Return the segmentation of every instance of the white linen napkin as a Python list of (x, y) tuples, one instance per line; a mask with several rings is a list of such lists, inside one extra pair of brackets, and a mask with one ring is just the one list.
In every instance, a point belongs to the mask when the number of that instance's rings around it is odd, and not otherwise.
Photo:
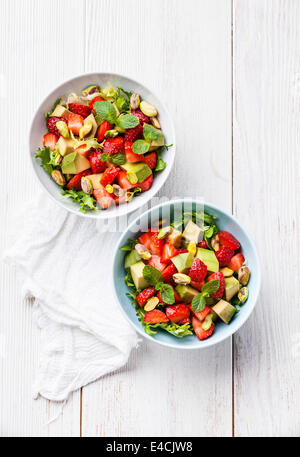
[(61, 208), (44, 195), (30, 203), (18, 219), (21, 223), (17, 230), (15, 243), (4, 255), (5, 261), (16, 266), (21, 271), (23, 282), (22, 297), (34, 297), (34, 315), (37, 323), (41, 330), (41, 358), (39, 370), (33, 389), (33, 395), (36, 399), (39, 394), (47, 399), (57, 401), (66, 400), (71, 392), (126, 364), (132, 348), (137, 346), (138, 338), (131, 326), (123, 317), (113, 296), (111, 271), (112, 254), (119, 236), (119, 233), (101, 233), (97, 230), (96, 221), (71, 214)]

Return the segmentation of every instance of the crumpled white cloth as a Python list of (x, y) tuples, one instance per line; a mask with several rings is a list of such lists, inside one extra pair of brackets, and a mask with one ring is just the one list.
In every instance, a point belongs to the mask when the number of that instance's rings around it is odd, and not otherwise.
[(21, 225), (16, 232), (16, 240), (12, 247), (4, 254), (4, 260), (18, 268), (22, 276), (22, 294), (23, 298), (34, 297), (34, 315), (37, 323), (41, 330), (41, 357), (39, 371), (33, 387), (33, 395), (36, 399), (39, 394), (47, 399), (58, 401), (66, 400), (71, 392), (126, 364), (132, 348), (138, 345), (137, 335), (122, 315), (113, 295), (111, 271), (112, 254), (119, 236), (119, 233), (101, 233), (97, 230), (96, 221), (71, 214), (58, 206), (44, 194), (24, 208), (23, 215), (17, 215)]

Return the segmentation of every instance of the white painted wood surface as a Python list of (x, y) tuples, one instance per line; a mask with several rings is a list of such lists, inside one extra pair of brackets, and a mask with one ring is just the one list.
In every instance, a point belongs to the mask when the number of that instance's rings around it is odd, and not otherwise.
[(61, 407), (43, 399), (31, 400), (31, 387), (38, 367), (39, 333), (32, 321), (31, 305), (21, 303), (20, 285), (13, 270), (1, 264), (0, 315), (0, 435), (47, 436), (214, 436), (299, 435), (300, 327), (297, 310), (296, 286), (299, 270), (297, 255), (299, 248), (297, 198), (299, 194), (299, 167), (300, 65), (299, 60), (300, 6), (298, 0), (163, 0), (142, 1), (138, 0), (2, 0), (0, 76), (2, 159), (0, 187), (1, 203), (0, 250), (9, 244), (11, 230), (17, 210), (38, 191), (27, 160), (27, 137), (30, 118), (40, 99), (61, 81), (81, 72), (108, 70), (127, 73), (153, 88), (171, 110), (177, 129), (177, 158), (173, 173), (160, 195), (175, 196), (202, 196), (234, 213), (251, 232), (261, 253), (264, 277), (261, 298), (252, 319), (234, 336), (233, 353), (231, 340), (205, 351), (182, 353), (144, 342), (134, 351), (126, 367), (74, 393), (57, 421), (46, 425)]

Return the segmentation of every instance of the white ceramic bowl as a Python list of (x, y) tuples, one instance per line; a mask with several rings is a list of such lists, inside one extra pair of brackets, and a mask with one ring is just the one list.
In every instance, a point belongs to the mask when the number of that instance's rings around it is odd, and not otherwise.
[[(30, 129), (29, 142), (30, 159), (33, 166), (34, 172), (40, 183), (51, 197), (61, 206), (69, 211), (81, 216), (99, 219), (105, 219), (112, 218), (124, 215), (136, 210), (144, 205), (156, 194), (166, 181), (173, 165), (176, 151), (175, 132), (173, 121), (166, 107), (153, 92), (137, 81), (121, 75), (112, 73), (90, 73), (78, 76), (65, 82), (53, 90), (42, 102), (38, 108), (33, 118)], [(92, 211), (85, 213), (79, 212), (79, 205), (75, 203), (70, 199), (62, 199), (60, 188), (55, 183), (43, 169), (40, 165), (40, 161), (34, 158), (37, 149), (42, 146), (42, 140), (45, 133), (45, 120), (44, 113), (50, 110), (56, 100), (60, 97), (67, 96), (70, 92), (80, 93), (82, 89), (91, 84), (97, 84), (103, 87), (110, 85), (117, 87), (121, 87), (128, 91), (133, 91), (139, 93), (141, 97), (152, 104), (157, 108), (162, 129), (165, 136), (166, 144), (174, 144), (169, 150), (164, 150), (163, 157), (167, 164), (165, 170), (156, 174), (152, 186), (149, 191), (145, 192), (134, 198), (129, 203), (97, 212)]]

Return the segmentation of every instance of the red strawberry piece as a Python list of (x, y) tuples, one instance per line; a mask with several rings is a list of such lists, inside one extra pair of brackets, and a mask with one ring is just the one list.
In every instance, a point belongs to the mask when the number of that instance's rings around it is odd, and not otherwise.
[(131, 110), (131, 114), (136, 116), (139, 120), (142, 125), (145, 123), (150, 123), (150, 121), (149, 117), (144, 114), (141, 110), (137, 109), (138, 110)]
[(51, 117), (49, 117), (46, 123), (47, 125), (47, 127), (50, 133), (52, 133), (59, 137), (62, 135), (60, 133), (56, 126), (56, 123), (60, 121), (61, 121), (65, 120), (59, 117), (53, 116)]
[(166, 263), (170, 263), (172, 257), (176, 256), (177, 254), (177, 250), (174, 246), (173, 244), (166, 242), (164, 245), (162, 253), (162, 259), (161, 257), (162, 262)]
[(194, 316), (192, 318), (192, 325), (196, 334), (196, 335), (199, 340), (203, 340), (209, 337), (213, 333), (215, 325), (212, 323), (211, 327), (207, 330), (202, 329), (202, 325), (201, 321)]
[(141, 138), (143, 132), (143, 128), (141, 124), (138, 124), (136, 127), (129, 129), (126, 130), (125, 137), (125, 141), (129, 141), (134, 142), (138, 139)]
[(149, 231), (148, 233), (152, 234), (151, 235), (150, 245), (149, 248), (151, 252), (151, 253), (156, 255), (161, 256), (164, 244), (164, 240), (162, 239), (158, 239), (158, 233)]
[(144, 321), (150, 323), (150, 324), (163, 323), (168, 322), (169, 320), (165, 313), (160, 310), (156, 309), (154, 309), (154, 310), (146, 312), (144, 317)]
[(103, 188), (95, 189), (94, 188), (93, 194), (99, 204), (103, 209), (107, 209), (112, 203), (114, 200), (111, 194), (110, 194), (102, 187)]
[(142, 182), (137, 184), (138, 187), (141, 188), (142, 192), (148, 191), (151, 187), (153, 182), (153, 175), (151, 175)]
[(202, 311), (198, 312), (194, 312), (192, 308), (192, 304), (188, 305), (193, 314), (201, 321), (203, 321), (207, 315), (211, 313), (212, 311), (210, 307), (209, 306), (205, 306), (205, 307)]
[(97, 140), (100, 144), (105, 138), (105, 133), (113, 128), (113, 125), (108, 122), (109, 121), (105, 121), (98, 127), (97, 134)]
[(84, 123), (84, 119), (81, 115), (74, 113), (69, 113), (66, 118), (69, 130), (71, 130), (75, 135), (79, 135), (80, 128), (82, 127)]
[(95, 97), (91, 100), (90, 100), (88, 104), (90, 108), (94, 110), (94, 103), (98, 101), (102, 101), (105, 99), (100, 96), (97, 96)]
[(160, 271), (162, 272), (166, 266), (166, 263), (163, 263), (158, 255), (153, 254), (151, 258), (148, 261), (148, 265), (150, 265), (154, 267)]
[(184, 253), (188, 253), (188, 250), (183, 248), (179, 248), (178, 250), (177, 248), (177, 255), (180, 254)]
[(192, 281), (199, 283), (203, 281), (207, 273), (207, 267), (200, 259), (196, 258), (193, 262), (193, 263), (189, 271), (189, 275)]
[(176, 324), (183, 325), (187, 323), (190, 323), (191, 321), (190, 317), (183, 319)]
[(155, 151), (145, 155), (143, 159), (140, 159), (140, 161), (142, 161), (146, 163), (149, 167), (150, 169), (154, 169), (156, 167), (157, 159)]
[(143, 244), (148, 250), (150, 249), (151, 239), (152, 232), (150, 231), (147, 232), (142, 234), (138, 239), (139, 243)]
[(135, 187), (136, 185), (137, 184), (133, 184), (129, 181), (128, 176), (126, 171), (122, 171), (118, 174), (117, 179), (118, 183), (122, 189), (129, 190)]
[(99, 152), (92, 152), (89, 157), (89, 159), (91, 166), (93, 174), (97, 174), (101, 173), (107, 168), (107, 164), (101, 160), (101, 153)]
[(100, 182), (104, 187), (109, 184), (112, 184), (118, 175), (120, 171), (120, 168), (116, 167), (108, 167), (104, 172), (100, 180)]
[(228, 265), (228, 267), (234, 271), (236, 271), (242, 266), (245, 261), (244, 257), (241, 253), (237, 253), (239, 254), (234, 255), (231, 259)]
[(207, 242), (204, 240), (203, 240), (197, 245), (201, 248), (206, 249), (208, 248)]
[(222, 246), (215, 254), (219, 262), (219, 265), (222, 267), (227, 266), (229, 263), (234, 254), (234, 250), (226, 246)]
[(173, 274), (177, 273), (177, 270), (174, 264), (172, 263), (171, 263), (162, 271), (162, 275), (165, 282), (172, 280), (173, 276)]
[(203, 281), (198, 282), (194, 281), (191, 281), (190, 285), (194, 288), (200, 291), (201, 291), (202, 288), (205, 283), (204, 279)]
[(122, 137), (117, 137), (113, 138), (109, 138), (105, 140), (103, 150), (104, 153), (112, 154), (123, 153), (124, 151), (124, 141)]
[(178, 305), (167, 306), (166, 309), (166, 314), (169, 319), (173, 322), (176, 323), (180, 321), (189, 317), (190, 315), (190, 311), (187, 305), (185, 304), (176, 304)]
[(132, 148), (133, 142), (127, 141), (125, 141), (124, 147), (125, 145), (125, 150), (126, 162), (131, 163), (139, 162), (144, 161), (144, 156), (143, 154), (139, 155), (140, 154), (135, 154), (132, 150)]
[(87, 148), (87, 146), (86, 144), (82, 144), (84, 145), (80, 145), (77, 149), (76, 147), (76, 152), (77, 152), (84, 157), (89, 159), (91, 154), (95, 153), (96, 152), (97, 154), (97, 150), (94, 148)]
[(212, 294), (211, 297), (219, 299), (222, 298), (225, 288), (225, 280), (224, 276), (222, 272), (217, 272), (212, 274), (208, 277), (208, 281), (215, 280), (219, 280), (220, 284), (219, 288), (216, 293)]
[(219, 237), (219, 238), (221, 245), (226, 246), (234, 250), (236, 250), (240, 248), (240, 243), (230, 232), (226, 231), (222, 231), (218, 233)]
[(48, 133), (44, 135), (43, 140), (43, 146), (48, 147), (53, 151), (55, 150), (56, 144), (59, 138), (53, 133)]
[(140, 306), (143, 307), (149, 299), (155, 295), (156, 291), (155, 287), (153, 286), (152, 286), (145, 289), (137, 295), (136, 299)]
[(77, 114), (81, 115), (84, 119), (85, 118), (91, 114), (92, 107), (84, 105), (77, 103), (69, 103), (69, 110), (74, 113)]
[(68, 189), (77, 190), (81, 190), (81, 179), (83, 176), (87, 176), (91, 174), (91, 170), (89, 169), (75, 175), (68, 183), (67, 186)]

